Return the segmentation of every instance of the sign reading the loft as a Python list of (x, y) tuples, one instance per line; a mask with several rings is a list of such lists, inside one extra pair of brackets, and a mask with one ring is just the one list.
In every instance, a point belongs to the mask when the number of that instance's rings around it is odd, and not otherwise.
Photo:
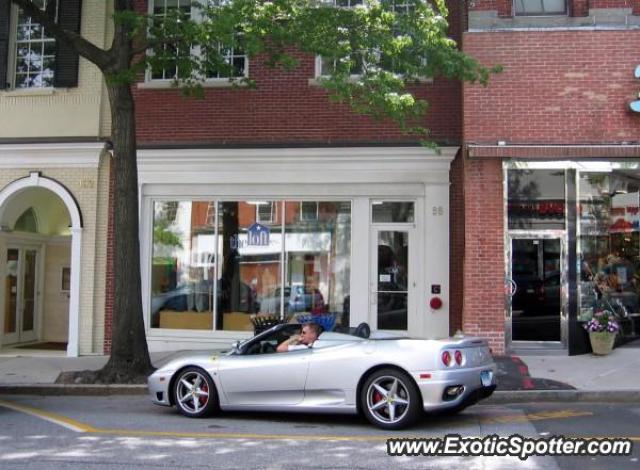
[(269, 228), (259, 223), (253, 223), (248, 229), (247, 245), (252, 246), (269, 246), (269, 242), (270, 234)]
[(241, 240), (239, 235), (230, 236), (230, 245), (231, 249), (239, 249), (245, 247), (243, 246), (265, 247), (270, 245), (270, 228), (259, 223), (253, 223), (247, 230), (247, 236), (246, 241)]

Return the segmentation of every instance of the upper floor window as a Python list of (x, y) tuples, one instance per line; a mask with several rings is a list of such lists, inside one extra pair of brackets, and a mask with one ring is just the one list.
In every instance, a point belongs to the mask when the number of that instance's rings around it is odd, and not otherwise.
[[(32, 18), (10, 1), (0, 1), (0, 89), (35, 89), (55, 87), (78, 87), (79, 56), (67, 44), (59, 42), (38, 22)], [(33, 0), (33, 2), (64, 29), (80, 33), (80, 25), (82, 0)]]
[(357, 5), (361, 5), (363, 4), (363, 0), (324, 0), (323, 3), (325, 3), (339, 7), (349, 8)]
[[(162, 47), (164, 52), (175, 57), (175, 60), (171, 60), (165, 66), (152, 68), (149, 74), (150, 80), (173, 80), (177, 78), (184, 78), (180, 70), (180, 58), (190, 55), (202, 58), (208, 64), (204, 66), (205, 71), (199, 75), (205, 79), (219, 79), (242, 78), (248, 76), (248, 58), (240, 47), (227, 47), (221, 44), (216, 44), (212, 46), (202, 45), (193, 45), (182, 49), (178, 46), (167, 44)], [(179, 13), (183, 18), (198, 21), (201, 17), (201, 13), (197, 6), (192, 0), (150, 0), (149, 8), (152, 15), (158, 20), (162, 20), (173, 14)], [(227, 68), (217, 66), (220, 61), (226, 64)], [(212, 4), (215, 0), (209, 0)]]
[(263, 201), (256, 203), (256, 221), (261, 223), (265, 223), (269, 224), (274, 223), (275, 219), (275, 205), (273, 201)]
[(566, 0), (514, 0), (514, 5), (515, 15), (520, 16), (533, 16), (556, 15), (561, 15), (566, 14)]
[(300, 204), (300, 221), (318, 221), (318, 201), (302, 201)]
[[(54, 76), (56, 53), (56, 41), (42, 26), (20, 9), (17, 10), (15, 25), (15, 41), (13, 51), (14, 55), (13, 80), (12, 84), (14, 88), (20, 89), (27, 88), (41, 88), (54, 86)], [(57, 18), (57, 0), (35, 0), (34, 2), (43, 10), (47, 11), (52, 17)]]
[[(355, 51), (351, 53), (348, 59), (350, 62), (350, 76), (356, 78), (363, 74), (366, 70), (368, 66), (381, 66), (392, 72), (396, 72), (398, 67), (394, 60), (378, 50), (370, 51)], [(338, 61), (348, 60), (346, 58), (334, 60), (319, 56), (316, 59), (316, 77), (325, 77), (336, 71)], [(409, 0), (394, 0), (391, 6), (392, 11), (399, 15), (409, 15), (413, 13), (415, 9), (415, 5)], [(353, 8), (364, 4), (363, 0), (323, 0), (323, 2), (341, 8)], [(397, 37), (401, 34), (396, 28), (394, 31)], [(422, 59), (423, 65), (426, 65), (426, 57)]]

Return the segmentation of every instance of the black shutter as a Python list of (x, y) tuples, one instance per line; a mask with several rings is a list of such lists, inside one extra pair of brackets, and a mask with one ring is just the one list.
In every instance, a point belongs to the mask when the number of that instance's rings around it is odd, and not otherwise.
[[(78, 81), (79, 56), (66, 44), (58, 40), (56, 43), (56, 53), (54, 83), (54, 87), (66, 88), (67, 87), (77, 87)], [(82, 0), (59, 0), (58, 13), (58, 22), (61, 27), (79, 33), (80, 29)]]
[(6, 89), (8, 86), (8, 55), (9, 45), (10, 23), (11, 0), (0, 0), (0, 89)]

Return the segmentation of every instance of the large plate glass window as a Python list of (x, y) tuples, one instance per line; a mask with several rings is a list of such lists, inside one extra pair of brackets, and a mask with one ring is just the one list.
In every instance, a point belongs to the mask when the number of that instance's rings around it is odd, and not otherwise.
[[(217, 249), (220, 256), (218, 279), (219, 288), (216, 329), (223, 330), (252, 330), (251, 314), (275, 314), (280, 317), (282, 236), (281, 220), (275, 215), (282, 212), (275, 208), (282, 203), (278, 201), (229, 201), (219, 202), (218, 235)], [(267, 213), (265, 208), (269, 208), (269, 218), (261, 217)]]
[(589, 321), (597, 309), (605, 308), (613, 311), (619, 315), (622, 336), (637, 336), (640, 332), (640, 174), (637, 169), (615, 169), (608, 172), (580, 172), (579, 177), (579, 247), (580, 251), (579, 276), (580, 307), (579, 312), (579, 321)]
[(210, 223), (214, 219), (215, 203), (211, 201), (156, 201), (153, 206), (153, 244), (151, 282), (150, 323), (153, 328), (165, 328), (207, 330), (212, 330), (215, 268), (215, 226)]
[[(285, 276), (284, 315), (287, 320), (303, 321), (313, 319), (329, 327), (333, 323), (349, 326), (347, 305), (349, 296), (351, 211), (349, 202), (285, 201)], [(307, 216), (315, 214), (315, 218)]]
[(154, 201), (150, 322), (151, 328), (248, 331), (253, 329), (253, 317), (303, 320), (307, 315), (329, 326), (335, 323), (348, 325), (348, 308), (350, 269), (351, 202), (325, 201), (234, 200), (230, 201)]

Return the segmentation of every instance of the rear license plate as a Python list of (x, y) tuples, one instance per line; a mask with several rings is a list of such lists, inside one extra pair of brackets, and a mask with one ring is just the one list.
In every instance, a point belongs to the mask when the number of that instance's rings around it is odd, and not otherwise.
[(481, 371), (480, 375), (482, 386), (487, 387), (491, 386), (492, 385), (493, 371)]

